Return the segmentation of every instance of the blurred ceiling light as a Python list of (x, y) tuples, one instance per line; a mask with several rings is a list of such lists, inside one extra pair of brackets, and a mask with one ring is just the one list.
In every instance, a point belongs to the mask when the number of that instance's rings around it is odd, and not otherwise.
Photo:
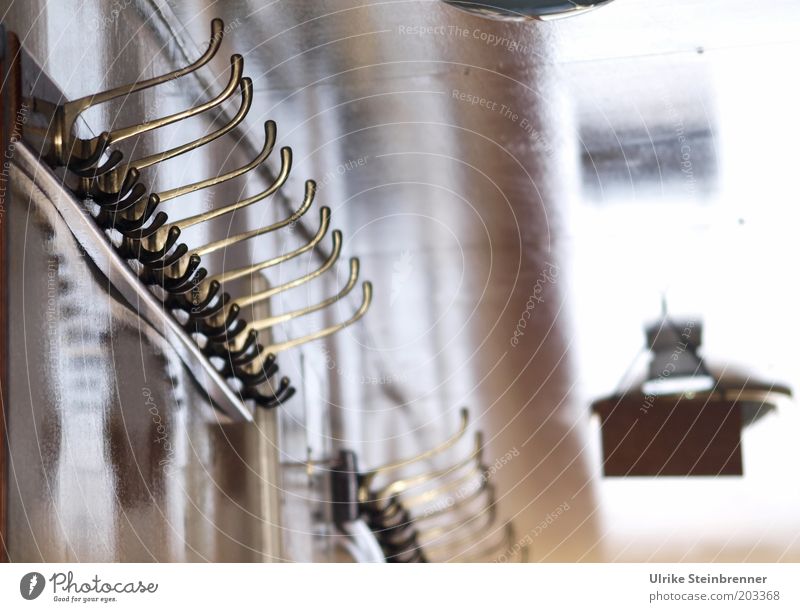
[(689, 319), (677, 321), (666, 316), (645, 329), (651, 358), (646, 378), (628, 390), (593, 402), (592, 410), (601, 417), (604, 475), (609, 476), (705, 476), (742, 475), (741, 429), (774, 408), (782, 400), (791, 396), (791, 389), (773, 382), (758, 381), (747, 375), (725, 372), (719, 375), (709, 369), (698, 353), (702, 334), (702, 321)]
[(543, 20), (554, 19), (577, 15), (609, 3), (614, 0), (487, 0), (483, 2), (477, 1), (472, 2), (464, 0), (443, 0), (447, 3), (471, 12), (498, 19), (511, 20), (525, 20), (534, 19)]

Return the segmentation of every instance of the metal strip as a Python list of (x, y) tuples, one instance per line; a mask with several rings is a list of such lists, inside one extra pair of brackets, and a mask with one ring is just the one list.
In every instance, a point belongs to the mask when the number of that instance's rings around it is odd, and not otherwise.
[[(6, 199), (9, 191), (8, 178), (3, 170), (0, 174), (0, 562), (8, 561), (7, 546), (7, 491), (8, 484), (6, 436), (6, 411), (8, 376), (8, 324), (8, 265), (7, 212)], [(5, 158), (10, 137), (10, 125), (18, 107), (19, 87), (19, 75), (17, 57), (19, 46), (16, 36), (6, 32), (5, 27), (0, 23), (0, 78), (3, 86), (0, 92), (0, 150)]]

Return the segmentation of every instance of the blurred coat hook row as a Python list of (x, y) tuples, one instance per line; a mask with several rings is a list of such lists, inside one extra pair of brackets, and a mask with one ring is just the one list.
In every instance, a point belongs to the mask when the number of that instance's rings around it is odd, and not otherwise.
[(465, 10), (485, 16), (498, 19), (522, 21), (534, 19), (539, 20), (549, 20), (578, 15), (611, 2), (614, 0), (488, 0), (483, 2), (462, 0), (443, 0), (449, 4)]

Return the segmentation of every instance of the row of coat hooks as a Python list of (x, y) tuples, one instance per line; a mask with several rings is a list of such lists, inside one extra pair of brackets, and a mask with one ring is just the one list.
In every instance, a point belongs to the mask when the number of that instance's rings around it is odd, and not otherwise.
[(523, 561), (527, 561), (528, 551), (526, 546), (515, 548), (515, 534), (512, 522), (499, 524), (494, 484), (491, 480), (492, 472), (483, 459), (484, 444), (481, 432), (475, 432), (473, 443), (467, 453), (445, 467), (420, 471), (419, 465), (428, 465), (456, 447), (467, 435), (469, 428), (469, 411), (465, 408), (460, 411), (460, 423), (456, 432), (440, 444), (413, 457), (380, 466), (367, 472), (359, 472), (353, 452), (344, 451), (331, 469), (334, 479), (334, 521), (339, 524), (362, 516), (374, 534), (388, 562), (406, 563), (455, 560), (461, 562), (479, 561), (493, 558), (507, 560), (517, 553)]
[[(317, 190), (314, 181), (307, 180), (301, 205), (280, 221), (202, 244), (186, 244), (180, 240), (186, 229), (235, 213), (277, 194), (288, 180), (293, 156), (288, 146), (280, 149), (280, 168), (267, 187), (258, 193), (189, 217), (173, 218), (171, 201), (251, 173), (268, 160), (276, 144), (277, 132), (274, 121), (264, 123), (264, 146), (248, 164), (200, 181), (156, 191), (141, 182), (142, 171), (210, 144), (242, 124), (253, 102), (253, 82), (243, 75), (244, 63), (240, 55), (231, 56), (229, 81), (222, 91), (210, 100), (181, 112), (123, 127), (114, 126), (92, 138), (76, 137), (76, 122), (84, 112), (100, 104), (120, 99), (189, 75), (210, 62), (220, 48), (224, 30), (223, 21), (214, 18), (207, 50), (194, 63), (175, 71), (60, 104), (34, 98), (33, 111), (50, 118), (42, 138), (48, 147), (44, 158), (51, 166), (66, 169), (64, 178), (72, 192), (86, 203), (91, 215), (120, 256), (129, 262), (141, 281), (150, 288), (237, 393), (263, 407), (273, 407), (287, 400), (295, 391), (285, 376), (276, 385), (271, 382), (278, 370), (275, 355), (290, 348), (333, 334), (361, 319), (371, 304), (372, 286), (364, 281), (361, 305), (343, 322), (282, 342), (262, 342), (260, 333), (293, 319), (327, 308), (349, 294), (359, 281), (359, 260), (350, 258), (348, 279), (340, 292), (308, 307), (247, 321), (242, 310), (312, 281), (333, 268), (342, 252), (342, 233), (331, 231), (332, 250), (317, 269), (281, 284), (235, 296), (227, 289), (236, 281), (280, 265), (318, 247), (328, 232), (332, 216), (329, 207), (320, 207), (318, 230), (306, 243), (291, 251), (240, 267), (209, 274), (201, 258), (243, 242), (293, 225), (310, 210)], [(470, 452), (445, 468), (423, 471), (418, 467), (439, 460), (468, 435), (468, 410), (462, 409), (458, 431), (440, 445), (414, 456), (360, 474), (352, 452), (346, 470), (339, 461), (332, 466), (332, 474), (351, 480), (352, 499), (334, 506), (350, 508), (350, 518), (361, 517), (372, 531), (388, 562), (470, 561), (507, 556), (515, 541), (513, 523), (499, 524), (495, 494), (490, 470), (484, 463), (482, 433), (476, 433)], [(240, 97), (239, 109), (225, 124), (199, 138), (166, 150), (128, 159), (114, 146), (152, 131), (196, 117), (230, 100), (238, 90)], [(528, 551), (524, 548), (519, 553), (524, 561)]]
[[(121, 98), (123, 105), (129, 96), (189, 75), (209, 63), (220, 48), (224, 31), (223, 20), (213, 19), (208, 47), (199, 59), (181, 69), (60, 104), (33, 99), (34, 110), (50, 119), (44, 138), (48, 148), (44, 158), (51, 166), (66, 168), (65, 178), (74, 194), (86, 201), (95, 222), (103, 229), (119, 255), (131, 264), (142, 283), (147, 284), (196, 342), (217, 371), (243, 399), (250, 399), (263, 407), (273, 407), (287, 400), (295, 391), (285, 376), (276, 385), (272, 380), (278, 370), (276, 354), (301, 344), (329, 336), (359, 320), (369, 308), (373, 290), (369, 281), (363, 283), (361, 304), (348, 320), (283, 342), (263, 342), (263, 334), (278, 324), (327, 308), (350, 293), (359, 279), (359, 260), (351, 258), (347, 284), (335, 295), (307, 307), (259, 319), (246, 320), (241, 311), (315, 279), (332, 268), (341, 255), (342, 232), (332, 231), (332, 251), (319, 268), (295, 279), (260, 291), (231, 296), (225, 287), (318, 248), (330, 227), (331, 210), (323, 205), (319, 212), (319, 229), (310, 240), (298, 248), (248, 265), (211, 274), (203, 265), (202, 257), (294, 224), (310, 210), (317, 189), (313, 180), (306, 181), (304, 198), (296, 210), (278, 222), (203, 244), (186, 244), (180, 239), (187, 229), (236, 212), (263, 201), (280, 191), (289, 176), (292, 163), (291, 148), (280, 149), (280, 169), (271, 184), (259, 193), (192, 216), (176, 219), (171, 210), (179, 209), (171, 201), (251, 173), (267, 161), (276, 145), (277, 130), (274, 121), (264, 123), (264, 144), (259, 154), (244, 166), (195, 182), (154, 192), (140, 180), (142, 171), (211, 143), (240, 125), (250, 110), (253, 99), (253, 81), (244, 75), (244, 61), (241, 55), (231, 56), (230, 77), (224, 89), (210, 100), (187, 110), (122, 127), (114, 126), (92, 138), (76, 137), (76, 122), (84, 112), (100, 104)], [(238, 91), (241, 99), (237, 112), (224, 125), (190, 142), (130, 160), (114, 146), (157, 129), (190, 119), (220, 106)]]

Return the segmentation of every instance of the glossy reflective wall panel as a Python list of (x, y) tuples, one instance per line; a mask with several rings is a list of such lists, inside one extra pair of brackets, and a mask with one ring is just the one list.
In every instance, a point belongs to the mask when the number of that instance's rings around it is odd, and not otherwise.
[[(346, 238), (345, 253), (361, 256), (364, 277), (375, 281), (376, 300), (366, 320), (326, 344), (286, 355), (281, 367), (304, 373), (304, 399), (286, 412), (293, 446), (284, 459), (301, 460), (307, 445), (322, 459), (335, 445), (356, 448), (367, 467), (431, 446), (454, 430), (460, 405), (468, 405), (488, 437), (487, 461), (495, 468), (502, 517), (515, 520), (519, 542), (530, 542), (532, 561), (800, 561), (800, 498), (794, 466), (798, 463), (796, 408), (782, 408), (744, 432), (744, 477), (732, 479), (602, 479), (598, 425), (589, 412), (590, 401), (613, 391), (628, 369), (637, 369), (645, 322), (658, 316), (663, 296), (675, 314), (701, 317), (705, 323), (704, 354), (723, 368), (737, 368), (795, 385), (799, 382), (793, 285), (797, 253), (794, 166), (799, 93), (793, 73), (800, 35), (800, 7), (794, 2), (619, 0), (584, 16), (548, 23), (504, 23), (483, 19), (437, 1), (362, 2), (357, 0), (273, 2), (187, 0), (169, 3), (135, 2), (115, 16), (99, 3), (14, 3), (7, 15), (71, 97), (102, 89), (110, 65), (124, 73), (151, 72), (154, 47), (176, 57), (196, 57), (214, 15), (228, 23), (225, 50), (242, 52), (257, 91), (244, 140), (268, 117), (279, 122), (279, 142), (296, 150), (293, 195), (307, 176), (319, 180), (319, 202), (330, 206)], [(45, 509), (36, 524), (53, 535), (87, 517), (137, 551), (156, 544), (136, 542), (125, 512), (134, 507), (159, 512), (141, 501), (147, 493), (126, 469), (126, 454), (107, 454), (121, 411), (113, 407), (115, 372), (92, 368), (99, 381), (87, 396), (84, 384), (71, 386), (84, 427), (98, 433), (82, 447), (67, 447), (63, 413), (44, 419), (44, 399), (26, 420), (50, 446), (40, 453), (50, 461), (30, 489), (43, 497), (81, 483), (66, 455), (106, 466), (92, 483), (96, 505)], [(186, 401), (176, 413), (187, 449), (200, 412), (186, 384)], [(185, 491), (201, 491), (194, 479), (191, 485), (159, 484), (183, 501), (171, 511), (186, 517)], [(314, 288), (274, 304), (280, 310), (310, 303)], [(125, 334), (98, 341), (89, 329), (95, 351), (111, 351)], [(162, 372), (169, 350), (153, 345), (153, 367)], [(473, 550), (497, 534), (502, 522), (474, 537)], [(225, 55), (204, 74), (209, 84), (224, 71)], [(46, 258), (39, 265), (39, 294), (46, 294)], [(297, 532), (320, 534), (310, 517)], [(160, 104), (178, 103), (183, 92), (171, 92)], [(197, 451), (198, 467), (217, 457)], [(304, 544), (291, 558), (313, 557)], [(171, 394), (169, 380), (150, 387)], [(308, 323), (296, 322), (285, 333), (294, 335)], [(287, 503), (308, 507), (300, 494)], [(142, 413), (136, 428), (152, 427)], [(158, 534), (172, 523), (159, 519)], [(175, 172), (197, 171), (189, 163)], [(351, 311), (344, 303), (334, 317)]]

